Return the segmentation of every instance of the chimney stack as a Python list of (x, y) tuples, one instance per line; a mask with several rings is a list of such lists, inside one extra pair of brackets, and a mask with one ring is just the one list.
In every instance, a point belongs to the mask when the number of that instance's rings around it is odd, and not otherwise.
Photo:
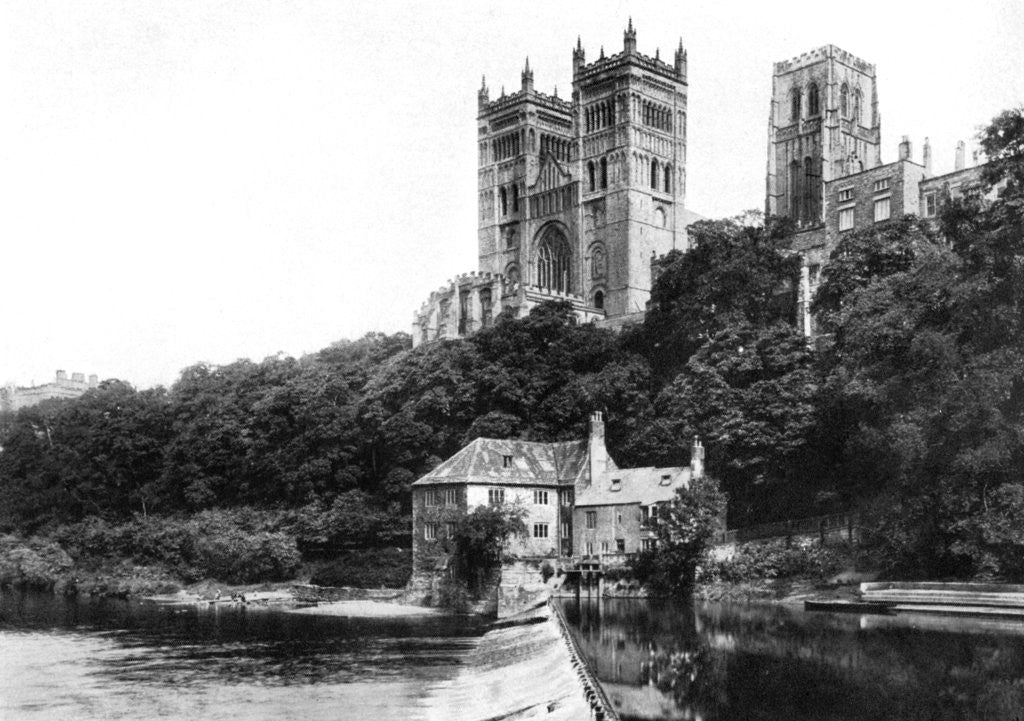
[(88, 383), (90, 388), (96, 388), (98, 385), (98, 377), (96, 374), (92, 374), (89, 376)]
[(59, 384), (59, 382), (63, 382), (67, 380), (67, 375), (66, 371), (62, 370), (56, 370), (56, 380)]
[(908, 136), (904, 135), (899, 145), (899, 159), (908, 161), (912, 159), (912, 146)]
[(955, 170), (963, 170), (965, 167), (965, 143), (961, 140), (956, 144), (955, 159)]
[(690, 464), (691, 476), (691, 482), (701, 479), (704, 474), (704, 463), (705, 451), (698, 436), (694, 435), (693, 444), (691, 448), (691, 460)]
[(927, 136), (924, 141), (923, 150), (923, 166), (924, 166), (926, 175), (930, 176), (932, 173), (932, 156), (930, 142)]
[(588, 443), (590, 470), (590, 483), (608, 470), (608, 456), (605, 441), (605, 426), (602, 413), (598, 410), (590, 415), (589, 430), (589, 439)]

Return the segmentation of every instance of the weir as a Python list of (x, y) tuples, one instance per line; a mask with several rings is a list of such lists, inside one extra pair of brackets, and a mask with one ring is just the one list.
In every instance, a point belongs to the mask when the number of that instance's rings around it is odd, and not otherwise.
[(503, 624), (487, 632), (468, 656), (464, 668), (455, 679), (433, 688), (425, 703), (426, 718), (456, 721), (485, 721), (541, 717), (554, 721), (590, 719), (594, 721), (617, 721), (618, 717), (572, 638), (561, 611), (553, 601), (517, 616), (514, 625)]

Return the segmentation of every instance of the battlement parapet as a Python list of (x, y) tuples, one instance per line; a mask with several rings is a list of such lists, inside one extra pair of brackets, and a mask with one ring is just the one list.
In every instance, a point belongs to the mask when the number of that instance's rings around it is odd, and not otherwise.
[(774, 63), (774, 75), (779, 75), (832, 58), (837, 60), (871, 76), (875, 75), (875, 66), (852, 54), (834, 45), (830, 44), (803, 53), (789, 60)]
[(612, 55), (602, 57), (592, 63), (584, 65), (574, 73), (574, 82), (587, 79), (620, 65), (630, 63), (676, 81), (685, 81), (682, 75), (676, 71), (675, 67), (659, 59), (644, 55), (640, 53), (623, 51)]
[(538, 105), (555, 112), (571, 115), (573, 105), (570, 101), (561, 99), (556, 95), (550, 95), (533, 90), (521, 90), (513, 93), (504, 95), (492, 101), (482, 103), (480, 107), (479, 118), (482, 119), (493, 114), (507, 110), (519, 104), (529, 102)]

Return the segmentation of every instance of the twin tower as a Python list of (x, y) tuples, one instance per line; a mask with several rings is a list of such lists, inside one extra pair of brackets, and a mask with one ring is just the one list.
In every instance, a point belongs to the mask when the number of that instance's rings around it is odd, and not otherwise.
[(671, 63), (638, 52), (636, 33), (630, 20), (620, 53), (605, 55), (604, 50), (589, 64), (580, 41), (572, 52), (573, 84), (571, 100), (536, 91), (528, 59), (517, 91), (492, 99), (485, 80), (479, 92), (478, 137), (478, 272), (459, 276), (434, 293), (416, 314), (413, 327), (413, 343), (464, 335), (491, 324), (498, 313), (508, 308), (521, 315), (538, 303), (553, 297), (570, 301), (581, 321), (595, 320), (614, 325), (642, 316), (651, 290), (651, 256), (686, 247), (686, 226), (694, 217), (684, 209), (686, 176), (687, 56), (681, 42)]
[[(615, 327), (642, 319), (652, 286), (652, 259), (674, 249), (687, 249), (687, 226), (700, 217), (685, 209), (686, 174), (687, 54), (681, 41), (671, 63), (638, 52), (636, 32), (630, 19), (620, 53), (600, 55), (589, 64), (580, 40), (572, 53), (573, 83), (570, 100), (536, 91), (528, 59), (523, 70), (519, 91), (492, 99), (485, 79), (478, 96), (478, 271), (461, 275), (435, 291), (415, 314), (412, 331), (414, 345), (437, 339), (460, 337), (490, 325), (502, 310), (521, 315), (542, 301), (554, 298), (570, 301), (579, 320)], [(775, 63), (769, 127), (766, 213), (792, 217), (805, 232), (802, 254), (820, 267), (828, 253), (823, 229), (825, 187), (827, 182), (880, 165), (880, 124), (874, 66), (830, 44), (789, 61)]]

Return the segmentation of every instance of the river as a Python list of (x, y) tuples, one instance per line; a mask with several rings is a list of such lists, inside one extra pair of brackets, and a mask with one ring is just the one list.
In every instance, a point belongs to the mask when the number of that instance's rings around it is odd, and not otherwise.
[(231, 606), (174, 606), (123, 600), (66, 600), (55, 595), (5, 592), (0, 592), (0, 719), (200, 719), (242, 721), (269, 719), (371, 719), (412, 721), (426, 715), (421, 705), (428, 689), (453, 678), (483, 629), (463, 619), (428, 617), (371, 620), (292, 614), (280, 609)]
[(565, 600), (563, 608), (582, 651), (623, 721), (634, 719), (703, 719), (707, 721), (880, 721), (1018, 721), (1024, 717), (1024, 620), (988, 621), (921, 615), (880, 616), (805, 612), (800, 607), (759, 604), (678, 605), (632, 600), (585, 601), (581, 604)]

